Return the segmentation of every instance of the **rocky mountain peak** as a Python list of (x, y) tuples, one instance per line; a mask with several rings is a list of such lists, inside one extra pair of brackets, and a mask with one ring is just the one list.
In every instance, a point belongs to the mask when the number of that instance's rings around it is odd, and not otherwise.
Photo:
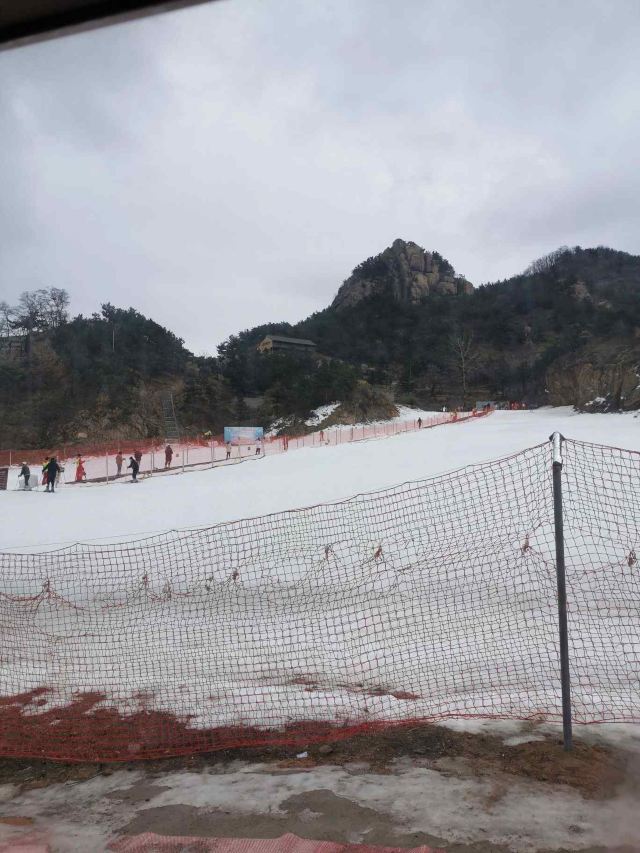
[(332, 308), (341, 309), (349, 307), (374, 294), (388, 292), (398, 301), (413, 304), (420, 302), (422, 298), (430, 294), (440, 294), (459, 295), (473, 292), (474, 286), (461, 276), (457, 276), (451, 264), (436, 252), (428, 252), (414, 242), (396, 239), (392, 245), (376, 256), (369, 258), (358, 266), (340, 288), (332, 304)]

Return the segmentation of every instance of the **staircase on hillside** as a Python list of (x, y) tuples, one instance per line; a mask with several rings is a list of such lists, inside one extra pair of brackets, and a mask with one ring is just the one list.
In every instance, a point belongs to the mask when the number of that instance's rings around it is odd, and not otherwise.
[(173, 395), (169, 392), (162, 397), (163, 420), (165, 440), (168, 442), (178, 442), (180, 438), (180, 431), (176, 417), (173, 399)]

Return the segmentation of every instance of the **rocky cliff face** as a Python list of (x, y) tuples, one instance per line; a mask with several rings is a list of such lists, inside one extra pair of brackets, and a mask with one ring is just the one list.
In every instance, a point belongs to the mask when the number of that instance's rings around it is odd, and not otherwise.
[(452, 266), (443, 258), (436, 253), (427, 252), (415, 243), (396, 239), (392, 245), (380, 254), (367, 260), (358, 266), (340, 288), (332, 304), (333, 308), (340, 309), (352, 306), (371, 295), (388, 291), (398, 302), (417, 303), (425, 296), (434, 293), (456, 295), (473, 292), (473, 285), (465, 279), (456, 275)]

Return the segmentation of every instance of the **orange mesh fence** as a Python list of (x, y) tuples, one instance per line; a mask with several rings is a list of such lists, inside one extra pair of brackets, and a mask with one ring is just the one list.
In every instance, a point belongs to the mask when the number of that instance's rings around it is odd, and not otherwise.
[[(334, 446), (340, 444), (393, 436), (416, 430), (466, 421), (489, 414), (488, 410), (461, 413), (437, 413), (423, 418), (419, 424), (418, 419), (351, 426), (338, 426), (316, 431), (303, 436), (269, 436), (257, 444), (232, 446), (229, 458), (223, 436), (186, 438), (172, 443), (173, 455), (168, 464), (165, 457), (166, 442), (158, 439), (127, 439), (59, 446), (50, 449), (0, 451), (0, 466), (20, 466), (24, 460), (31, 467), (33, 473), (38, 475), (46, 457), (55, 456), (63, 465), (62, 482), (73, 483), (76, 479), (76, 459), (82, 457), (87, 481), (104, 482), (126, 475), (129, 456), (138, 453), (141, 475), (155, 473), (168, 469), (190, 469), (208, 466), (229, 461), (233, 462), (255, 455), (271, 455), (305, 447)], [(120, 452), (124, 460), (119, 473), (115, 458)]]
[[(503, 460), (331, 504), (114, 545), (80, 545), (44, 554), (0, 554), (0, 625), (4, 648), (0, 665), (0, 754), (75, 760), (114, 760), (157, 757), (247, 745), (304, 744), (394, 724), (457, 717), (560, 719), (561, 711), (550, 448), (546, 443)], [(574, 721), (640, 722), (640, 612), (639, 533), (640, 455), (568, 440), (565, 445), (564, 485), (570, 656)]]

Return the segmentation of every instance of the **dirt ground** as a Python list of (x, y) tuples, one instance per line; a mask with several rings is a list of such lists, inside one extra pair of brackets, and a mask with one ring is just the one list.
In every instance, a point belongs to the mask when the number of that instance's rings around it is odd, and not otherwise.
[(53, 853), (106, 850), (113, 838), (149, 831), (165, 835), (275, 837), (289, 832), (312, 839), (409, 847), (425, 844), (454, 853), (471, 853), (581, 850), (590, 853), (628, 853), (640, 851), (640, 822), (634, 815), (640, 802), (640, 752), (602, 742), (590, 743), (578, 738), (572, 753), (565, 753), (556, 733), (532, 723), (520, 725), (516, 738), (503, 733), (459, 731), (436, 725), (415, 725), (309, 747), (230, 750), (182, 758), (108, 764), (66, 764), (48, 761), (0, 760), (0, 841), (35, 833), (49, 844)]
[[(561, 739), (547, 735), (536, 735), (536, 723), (524, 723), (521, 727), (522, 735), (535, 734), (536, 739), (510, 745), (497, 735), (450, 730), (446, 727), (428, 724), (392, 728), (384, 732), (362, 734), (329, 744), (313, 744), (306, 747), (276, 747), (253, 749), (232, 749), (197, 755), (140, 762), (88, 763), (70, 763), (42, 760), (0, 759), (0, 784), (13, 783), (25, 790), (68, 781), (84, 781), (99, 775), (109, 775), (116, 770), (137, 770), (142, 767), (150, 777), (184, 770), (201, 771), (234, 761), (276, 763), (279, 768), (312, 768), (321, 765), (343, 765), (359, 761), (367, 762), (372, 773), (389, 773), (389, 764), (401, 757), (420, 757), (436, 769), (442, 769), (442, 760), (463, 758), (464, 771), (475, 777), (491, 776), (497, 772), (573, 788), (587, 798), (608, 798), (623, 785), (640, 795), (640, 765), (628, 751), (604, 744), (589, 744), (577, 739), (571, 752), (564, 751)], [(308, 754), (303, 760), (297, 757), (302, 753)]]

